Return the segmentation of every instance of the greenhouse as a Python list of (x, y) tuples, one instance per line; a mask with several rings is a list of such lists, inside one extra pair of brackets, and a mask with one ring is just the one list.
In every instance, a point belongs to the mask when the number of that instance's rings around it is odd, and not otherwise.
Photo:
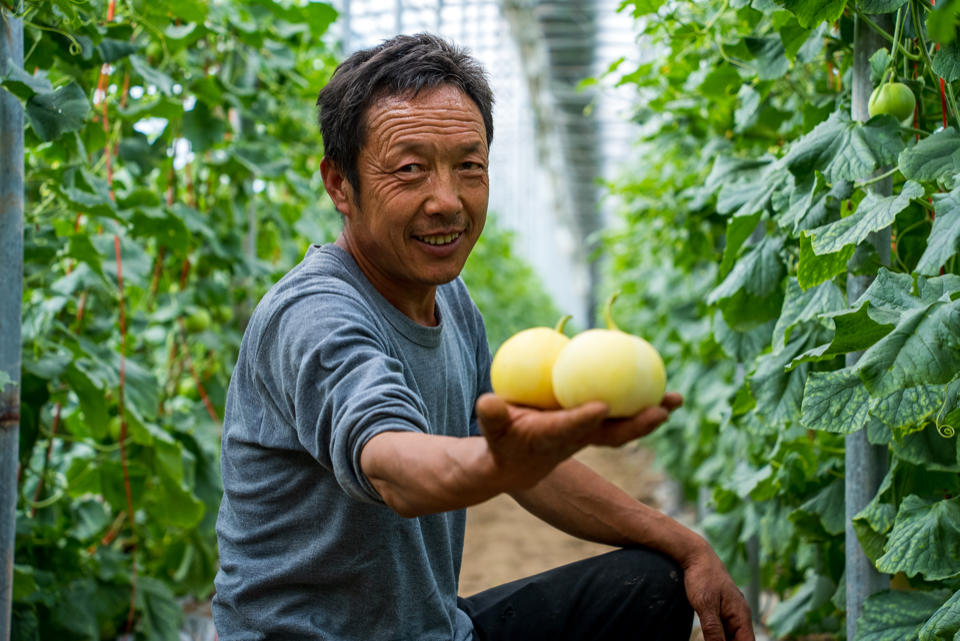
[(956, 0), (125, 0), (17, 0), (0, 4), (0, 513), (0, 640), (203, 641), (245, 639), (536, 639), (728, 641), (960, 641), (960, 7)]

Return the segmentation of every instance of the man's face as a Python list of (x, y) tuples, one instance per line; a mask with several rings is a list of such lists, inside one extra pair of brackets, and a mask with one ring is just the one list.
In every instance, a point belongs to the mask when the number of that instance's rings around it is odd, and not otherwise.
[(446, 86), (421, 92), (416, 98), (386, 97), (371, 105), (366, 116), (366, 140), (358, 158), (359, 197), (336, 203), (345, 215), (344, 236), (357, 262), (371, 281), (387, 297), (432, 294), (432, 288), (458, 276), (484, 225), (488, 200), (488, 152), (484, 122), (474, 102), (457, 88)]

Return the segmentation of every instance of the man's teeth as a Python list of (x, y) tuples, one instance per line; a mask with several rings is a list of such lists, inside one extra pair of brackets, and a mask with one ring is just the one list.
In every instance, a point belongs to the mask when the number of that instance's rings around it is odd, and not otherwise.
[(435, 245), (441, 245), (450, 243), (459, 237), (461, 233), (453, 233), (451, 234), (442, 235), (422, 236), (418, 237), (418, 239), (428, 244)]

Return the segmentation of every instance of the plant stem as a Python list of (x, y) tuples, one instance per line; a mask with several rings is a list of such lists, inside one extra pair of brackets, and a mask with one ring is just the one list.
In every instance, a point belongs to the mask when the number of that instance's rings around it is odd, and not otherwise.
[(856, 187), (864, 187), (881, 181), (893, 175), (899, 171), (899, 167), (895, 167), (890, 170), (880, 175), (874, 177), (865, 181), (856, 183)]
[[(893, 44), (895, 41), (894, 36), (890, 34), (874, 21), (869, 18), (866, 14), (858, 13), (858, 17), (873, 30)], [(901, 55), (913, 61), (919, 61), (921, 57), (911, 53), (902, 46), (902, 44), (897, 43), (896, 48), (899, 49)]]
[(891, 58), (889, 65), (895, 70), (897, 55), (901, 47), (901, 39), (903, 23), (903, 13), (902, 7), (897, 10), (893, 44), (896, 45), (892, 47)]
[[(927, 47), (926, 37), (923, 29), (918, 27), (916, 30), (919, 43), (926, 65), (926, 69), (935, 84), (939, 84), (939, 79), (933, 71), (933, 65), (931, 57)], [(960, 114), (953, 90), (949, 83), (945, 83), (947, 93), (949, 112), (960, 127)], [(915, 25), (921, 25), (921, 18), (918, 0), (910, 0), (910, 4)]]

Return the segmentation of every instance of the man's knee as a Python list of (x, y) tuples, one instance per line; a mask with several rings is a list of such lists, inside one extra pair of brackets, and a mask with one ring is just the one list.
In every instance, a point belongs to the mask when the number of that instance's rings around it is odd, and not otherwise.
[[(609, 596), (620, 601), (620, 605), (617, 609), (622, 622), (634, 630), (645, 630), (656, 635), (642, 638), (673, 639), (688, 639), (693, 620), (693, 612), (686, 595), (683, 570), (676, 562), (660, 553), (644, 548), (627, 548), (606, 554), (599, 558), (601, 564), (595, 576), (604, 584), (600, 588)], [(630, 636), (622, 638), (640, 638)]]

